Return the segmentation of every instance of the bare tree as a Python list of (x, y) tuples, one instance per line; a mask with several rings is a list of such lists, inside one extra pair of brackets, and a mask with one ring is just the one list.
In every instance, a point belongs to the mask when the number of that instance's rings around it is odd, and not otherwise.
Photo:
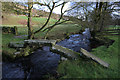
[[(45, 40), (49, 31), (50, 32), (52, 29), (53, 28), (57, 25), (61, 24), (67, 21), (68, 21), (70, 20), (65, 20), (61, 21), (65, 12), (69, 11), (67, 10), (66, 9), (63, 13), (63, 9), (64, 7), (67, 2), (58, 3), (60, 2), (58, 1), (54, 2), (53, 0), (51, 4), (53, 6), (50, 6), (50, 1), (48, 4), (44, 3), (45, 4), (40, 3), (36, 3), (38, 4), (42, 5), (41, 4), (44, 6), (47, 6), (50, 11), (47, 21), (45, 23), (41, 28), (34, 32), (34, 34), (35, 34), (41, 31), (44, 32), (46, 31)], [(48, 24), (52, 14), (54, 8), (58, 7), (61, 6), (61, 13), (59, 19), (52, 25), (46, 28), (45, 28), (47, 24)]]
[(72, 12), (71, 13), (73, 14), (74, 12), (74, 16), (70, 17), (70, 20), (79, 24), (83, 27), (87, 27), (91, 28), (92, 31), (94, 35), (93, 36), (94, 38), (97, 31), (101, 32), (107, 25), (109, 25), (112, 20), (112, 16), (111, 15), (113, 12), (119, 10), (114, 7), (118, 7), (118, 5), (119, 7), (118, 2), (97, 2), (83, 3), (79, 2), (81, 3), (76, 2), (78, 3), (74, 3), (74, 6), (78, 6), (73, 10), (68, 13)]

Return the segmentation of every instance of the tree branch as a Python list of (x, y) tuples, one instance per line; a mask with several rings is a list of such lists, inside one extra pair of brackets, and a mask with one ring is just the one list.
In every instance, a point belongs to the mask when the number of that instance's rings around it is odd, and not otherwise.
[(66, 10), (64, 12), (64, 13), (69, 11), (77, 7), (78, 6), (75, 6), (71, 8), (72, 9)]
[(49, 28), (45, 28), (42, 32), (46, 31), (47, 30), (51, 29), (55, 26), (66, 22), (70, 20), (66, 20), (61, 22), (60, 22), (48, 27)]
[[(46, 32), (48, 32), (56, 25), (63, 23), (65, 21), (61, 22), (60, 21), (62, 18), (64, 13), (63, 12), (63, 8), (65, 4), (65, 1), (62, 5), (61, 10), (61, 15), (57, 22), (51, 26), (47, 28), (44, 29), (43, 32), (47, 30), (48, 28), (48, 31)], [(66, 19), (65, 23), (67, 21)], [(59, 22), (60, 22), (60, 23), (59, 24)]]
[(64, 2), (55, 6), (56, 7), (60, 6), (68, 2)]
[(50, 13), (46, 22), (40, 29), (34, 32), (34, 34), (35, 34), (42, 30), (48, 23), (52, 14), (55, 4), (54, 2), (52, 8), (50, 11)]

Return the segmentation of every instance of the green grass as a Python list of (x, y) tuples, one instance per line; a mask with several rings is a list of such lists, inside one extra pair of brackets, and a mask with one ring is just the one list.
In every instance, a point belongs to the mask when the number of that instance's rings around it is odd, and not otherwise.
[[(72, 33), (78, 33), (80, 31), (81, 27), (79, 27), (74, 24), (60, 24), (62, 25), (58, 25), (53, 28), (48, 34), (50, 35), (48, 36), (54, 37), (52, 38), (56, 39), (63, 37), (64, 34), (67, 33), (70, 35)], [(61, 36), (62, 37), (60, 37), (60, 36)]]
[[(48, 19), (44, 17), (32, 17), (32, 20), (37, 21), (46, 21)], [(26, 19), (27, 21), (27, 16), (16, 16), (22, 19)], [(51, 19), (50, 21), (57, 21), (55, 19)]]
[[(38, 24), (39, 23), (45, 23), (47, 19), (48, 18), (42, 17), (32, 17), (32, 20), (33, 22)], [(19, 18), (27, 20), (27, 16), (18, 16)], [(51, 18), (49, 24), (53, 24), (56, 20)]]
[(13, 34), (2, 34), (2, 49), (3, 53), (4, 53), (12, 58), (13, 58), (13, 53), (16, 52), (16, 49), (10, 48), (9, 49), (8, 45), (10, 42), (23, 41), (25, 39), (19, 38), (15, 38)]
[(115, 40), (115, 42), (110, 46), (108, 47), (110, 48), (104, 47), (106, 46), (101, 46), (95, 49), (93, 49), (93, 51), (91, 53), (102, 59), (104, 61), (105, 61), (110, 64), (109, 68), (105, 68), (100, 65), (96, 63), (91, 60), (87, 60), (83, 59), (78, 60), (64, 61), (61, 63), (60, 64), (58, 68), (58, 71), (61, 76), (63, 76), (60, 78), (117, 78), (119, 77), (120, 79), (119, 74), (119, 70), (120, 72), (118, 65), (119, 65), (118, 60), (118, 54), (119, 56), (118, 51), (118, 44), (120, 44), (120, 42), (118, 40), (118, 36), (110, 36), (108, 37)]

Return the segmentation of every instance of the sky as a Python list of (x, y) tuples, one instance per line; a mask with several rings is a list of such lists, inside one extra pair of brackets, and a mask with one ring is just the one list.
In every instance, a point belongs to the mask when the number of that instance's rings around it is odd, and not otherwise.
[[(48, 8), (43, 6), (44, 7), (39, 6), (36, 4), (32, 7), (34, 8), (43, 10), (47, 12), (49, 12), (49, 9)], [(61, 12), (61, 6), (54, 8), (53, 13), (60, 14)], [(70, 2), (69, 2), (67, 3), (66, 3), (63, 9), (63, 11), (64, 11), (70, 8)], [(67, 14), (66, 12), (65, 14)]]
[[(36, 4), (34, 4), (33, 8), (43, 10), (47, 12), (50, 12), (48, 8), (49, 7), (41, 6), (40, 6)], [(61, 13), (61, 9), (62, 5), (58, 7), (56, 7), (53, 11), (53, 13), (60, 14)], [(68, 9), (72, 6), (72, 2), (67, 2), (69, 3), (66, 3), (63, 9), (63, 11), (67, 10)], [(52, 0), (40, 0), (41, 4), (42, 3), (46, 2), (47, 3), (51, 1)], [(120, 15), (120, 13), (116, 12), (113, 12), (113, 14)], [(61, 3), (64, 1), (60, 0), (62, 1), (59, 0), (59, 1), (58, 4), (55, 5), (57, 5)], [(64, 14), (67, 15), (67, 13)], [(54, 0), (57, 1), (58, 1), (58, 0)], [(81, 10), (80, 12), (82, 12)]]

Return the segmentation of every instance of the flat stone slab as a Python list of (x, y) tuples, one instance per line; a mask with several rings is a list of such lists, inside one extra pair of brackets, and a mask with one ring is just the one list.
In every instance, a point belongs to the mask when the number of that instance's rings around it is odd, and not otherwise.
[(85, 50), (86, 49), (81, 48), (81, 50), (80, 50), (82, 53), (84, 55), (89, 58), (90, 58), (95, 61), (104, 66), (104, 67), (108, 67), (109, 65), (109, 64), (103, 61), (99, 58)]
[(81, 54), (87, 57), (88, 58), (90, 58), (96, 62), (97, 62), (103, 66), (106, 67), (110, 66), (109, 65), (109, 64), (101, 60), (101, 59), (90, 53), (86, 50), (82, 48), (80, 49), (81, 53), (76, 52), (70, 49), (63, 47), (59, 45), (55, 44), (56, 45), (53, 45), (51, 50), (52, 52), (60, 54), (62, 56), (73, 59), (79, 59), (80, 58), (80, 54)]
[(70, 49), (63, 47), (59, 45), (55, 44), (56, 45), (52, 45), (51, 51), (55, 53), (59, 54), (65, 57), (73, 59), (77, 59), (80, 55), (81, 54)]
[(25, 44), (34, 44), (41, 45), (46, 44), (51, 45), (56, 43), (56, 40), (48, 40), (43, 39), (39, 40), (24, 40)]
[(24, 48), (25, 46), (25, 44), (32, 45), (36, 44), (37, 45), (44, 45), (53, 46), (51, 45), (56, 43), (56, 40), (46, 40), (42, 39), (44, 40), (40, 39), (42, 40), (27, 40), (16, 42), (11, 42), (9, 43), (9, 47), (14, 48)]

